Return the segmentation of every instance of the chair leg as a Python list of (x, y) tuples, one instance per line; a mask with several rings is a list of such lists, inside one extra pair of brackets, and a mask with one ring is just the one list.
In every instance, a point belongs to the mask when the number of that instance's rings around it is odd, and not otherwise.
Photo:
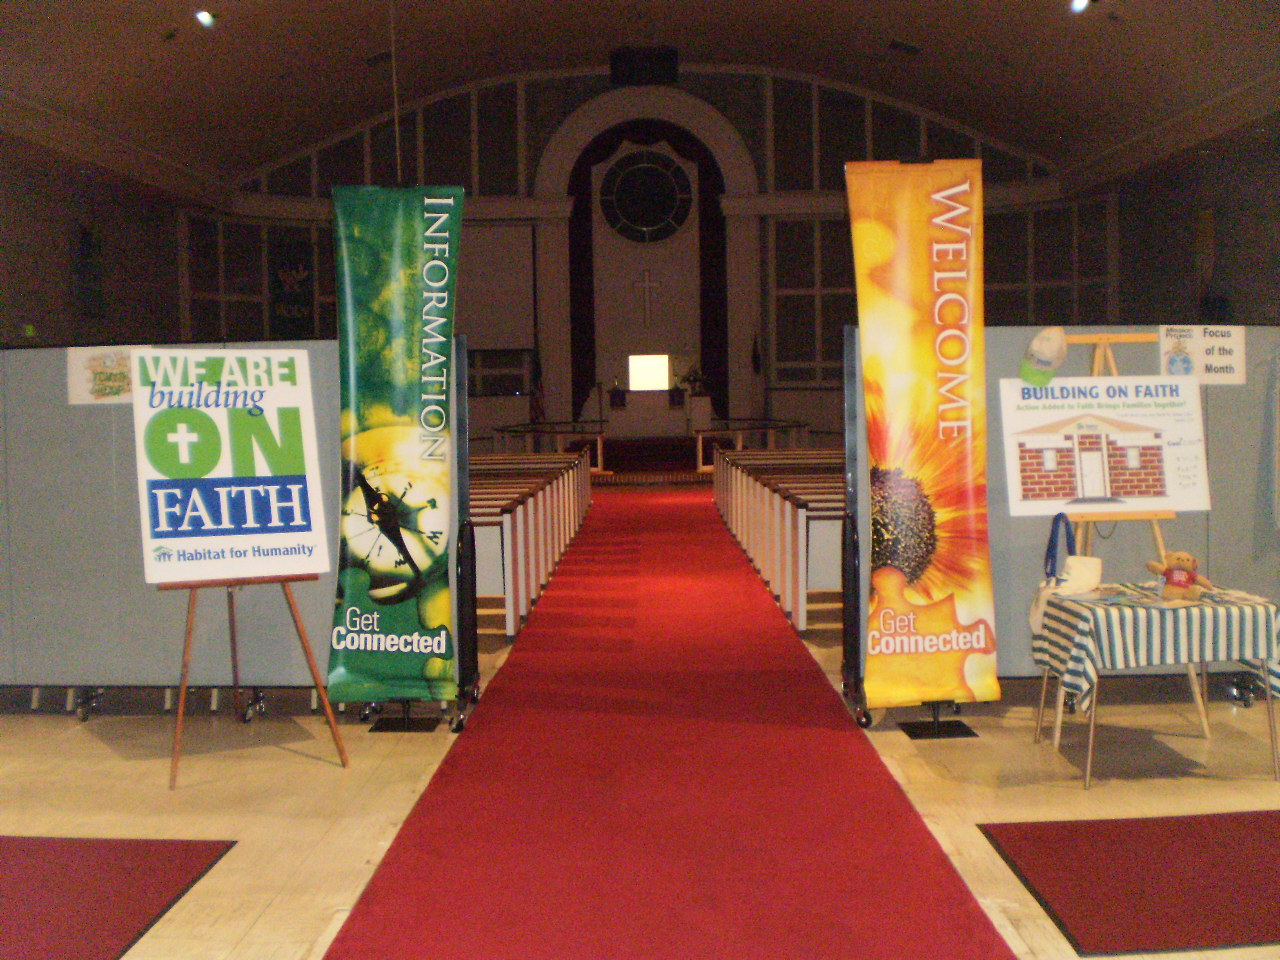
[(1266, 692), (1267, 720), (1274, 780), (1280, 781), (1280, 754), (1277, 750), (1277, 741), (1275, 728), (1274, 703), (1269, 666), (1269, 662), (1263, 661), (1262, 665), (1263, 671), (1263, 682)]
[(1035, 732), (1033, 739), (1033, 743), (1039, 743), (1042, 738), (1042, 729), (1043, 721), (1049, 677), (1049, 668), (1045, 667), (1043, 674), (1038, 707), (1036, 718)]
[(1060, 748), (1063, 717), (1065, 709), (1066, 690), (1059, 677), (1058, 689), (1057, 687), (1053, 739), (1053, 743), (1055, 750)]
[(1197, 672), (1196, 664), (1188, 661), (1187, 666), (1188, 676), (1192, 699), (1197, 711), (1203, 734), (1206, 740), (1211, 739), (1211, 734), (1204, 700), (1202, 696), (1200, 678)]
[(1085, 773), (1084, 789), (1088, 790), (1091, 786), (1096, 727), (1097, 710), (1099, 698), (1100, 679), (1094, 683), (1093, 697), (1089, 712), (1089, 726)]

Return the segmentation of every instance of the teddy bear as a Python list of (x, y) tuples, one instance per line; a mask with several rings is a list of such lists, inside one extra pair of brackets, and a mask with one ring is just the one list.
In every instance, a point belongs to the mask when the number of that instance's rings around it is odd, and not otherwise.
[(1200, 575), (1197, 570), (1197, 561), (1193, 555), (1184, 551), (1170, 551), (1165, 553), (1163, 563), (1151, 561), (1146, 564), (1150, 571), (1161, 577), (1163, 582), (1162, 597), (1167, 600), (1185, 600), (1196, 601), (1201, 597), (1202, 588), (1211, 590), (1215, 588), (1208, 579)]

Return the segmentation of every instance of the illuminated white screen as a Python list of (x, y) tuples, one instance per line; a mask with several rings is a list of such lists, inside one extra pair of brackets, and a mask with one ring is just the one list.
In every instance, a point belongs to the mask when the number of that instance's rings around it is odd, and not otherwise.
[(657, 390), (667, 390), (670, 386), (670, 368), (668, 355), (630, 355), (628, 359), (629, 369), (629, 391)]

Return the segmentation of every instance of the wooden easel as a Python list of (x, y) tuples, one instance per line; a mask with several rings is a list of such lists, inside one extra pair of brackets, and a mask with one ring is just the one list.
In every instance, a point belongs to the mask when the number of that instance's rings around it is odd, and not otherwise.
[[(1175, 511), (1144, 511), (1097, 513), (1068, 511), (1069, 518), (1076, 527), (1076, 540), (1084, 554), (1091, 555), (1094, 527), (1099, 522), (1145, 520), (1149, 521), (1156, 548), (1156, 560), (1162, 562), (1166, 549), (1159, 521), (1176, 518)], [(1069, 334), (1066, 338), (1068, 344), (1090, 344), (1094, 347), (1090, 376), (1097, 377), (1102, 375), (1104, 369), (1112, 376), (1119, 376), (1118, 368), (1112, 346), (1117, 343), (1158, 343), (1158, 333), (1106, 333), (1100, 334)]]
[(286, 599), (299, 641), (308, 664), (318, 698), (322, 706), (343, 768), (349, 766), (349, 760), (337, 726), (336, 720), (306, 634), (298, 608), (290, 587), (291, 582), (318, 580), (318, 574), (273, 577), (238, 578), (162, 584), (158, 589), (189, 589), (187, 616), (170, 772), (169, 789), (176, 789), (182, 735), (184, 727), (186, 701), (198, 590), (203, 587), (222, 587), (226, 589), (233, 684), (233, 704), (238, 712), (241, 708), (236, 625), (233, 589), (241, 586), (279, 583)]

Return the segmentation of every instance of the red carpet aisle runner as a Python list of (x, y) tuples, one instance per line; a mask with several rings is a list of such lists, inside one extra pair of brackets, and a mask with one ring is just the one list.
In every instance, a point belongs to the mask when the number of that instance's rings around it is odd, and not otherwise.
[(402, 829), (327, 956), (331, 960), (406, 960), (454, 955), (477, 960), (801, 960), (808, 957), (868, 960), (999, 960), (1013, 957), (793, 631), (714, 511), (709, 490), (690, 488), (596, 489), (588, 519), (475, 713)]
[(1266, 811), (1177, 817), (992, 824), (981, 825), (984, 832), (1082, 956), (1198, 950), (1280, 943), (1280, 811)]
[(0, 960), (117, 960), (234, 845), (229, 841), (208, 841), (0, 837)]

